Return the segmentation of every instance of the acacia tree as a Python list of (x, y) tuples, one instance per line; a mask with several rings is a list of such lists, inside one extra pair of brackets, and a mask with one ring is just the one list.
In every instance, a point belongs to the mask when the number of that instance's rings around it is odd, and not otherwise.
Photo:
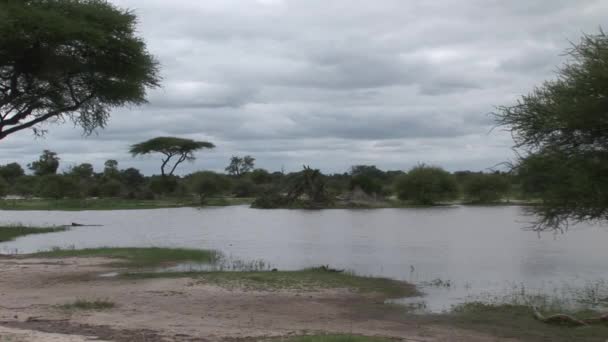
[(557, 72), (557, 78), (542, 85), (520, 99), (515, 105), (500, 107), (495, 115), (498, 124), (506, 127), (514, 137), (516, 150), (521, 156), (515, 169), (522, 179), (524, 188), (543, 201), (532, 209), (541, 219), (532, 227), (537, 230), (562, 228), (569, 221), (604, 220), (608, 218), (608, 36), (601, 30), (599, 34), (583, 36), (580, 42), (566, 52), (570, 59)]
[(225, 169), (229, 174), (235, 176), (239, 177), (244, 174), (254, 169), (255, 158), (247, 155), (243, 157), (233, 156), (231, 158), (230, 163)]
[(83, 128), (86, 134), (105, 126), (112, 108), (127, 105), (137, 105), (145, 102), (146, 88), (159, 86), (158, 63), (147, 51), (145, 44), (135, 33), (136, 17), (131, 11), (119, 9), (106, 0), (30, 0), (12, 1), (0, 1), (0, 140), (13, 133), (30, 128), (38, 135), (46, 133), (39, 125), (46, 121), (57, 122), (67, 118)]
[[(157, 137), (131, 146), (130, 152), (133, 156), (142, 155), (153, 153), (159, 153), (163, 155), (161, 167), (161, 175), (164, 177), (168, 175), (172, 176), (178, 165), (185, 161), (195, 161), (194, 152), (205, 148), (210, 149), (215, 147), (215, 145), (209, 142), (173, 137)], [(170, 172), (166, 172), (166, 167), (170, 167)], [(173, 164), (170, 163), (172, 159), (174, 160)]]
[(119, 176), (118, 163), (116, 160), (110, 159), (111, 160), (107, 160), (104, 164), (104, 171), (103, 173), (106, 178), (118, 178)]
[(72, 167), (69, 173), (70, 174), (75, 176), (81, 179), (89, 179), (93, 178), (94, 174), (94, 169), (92, 164), (88, 163), (82, 163), (82, 164)]
[(44, 150), (38, 160), (28, 164), (28, 168), (33, 171), (36, 176), (54, 175), (57, 171), (59, 164), (60, 159), (55, 152), (48, 150)]

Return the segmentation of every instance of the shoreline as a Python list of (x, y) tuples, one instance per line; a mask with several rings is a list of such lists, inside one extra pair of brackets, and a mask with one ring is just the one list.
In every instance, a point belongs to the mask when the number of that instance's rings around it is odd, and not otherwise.
[[(330, 342), (324, 336), (355, 336), (362, 342), (419, 341), (427, 342), (444, 341), (464, 342), (499, 341), (604, 341), (608, 333), (608, 326), (596, 325), (580, 328), (548, 324), (535, 318), (529, 306), (514, 303), (498, 305), (476, 302), (465, 303), (447, 312), (434, 314), (416, 312), (416, 307), (391, 303), (388, 298), (419, 298), (421, 292), (411, 283), (383, 278), (362, 277), (323, 267), (298, 271), (199, 271), (180, 273), (144, 272), (169, 262), (195, 257), (194, 251), (182, 250), (183, 254), (170, 250), (121, 249), (69, 250), (0, 258), (2, 277), (0, 281), (0, 336), (9, 336), (20, 342), (45, 340), (57, 342), (78, 342), (92, 339), (121, 342), (202, 341), (235, 341), (298, 342), (298, 336), (320, 336), (314, 342)], [(593, 317), (589, 310), (570, 313), (575, 317)], [(557, 309), (542, 308), (546, 316), (562, 312)]]
[[(421, 324), (415, 319), (404, 319), (403, 310), (384, 304), (378, 294), (353, 292), (347, 288), (304, 288), (254, 289), (238, 286), (228, 287), (209, 282), (203, 277), (154, 278), (144, 279), (102, 278), (100, 274), (115, 271), (114, 267), (107, 265), (113, 260), (104, 258), (76, 258), (48, 259), (22, 257), (18, 258), (0, 258), (0, 266), (3, 270), (3, 280), (0, 284), (0, 333), (5, 329), (15, 335), (31, 336), (21, 341), (34, 341), (45, 334), (51, 334), (58, 342), (84, 340), (87, 335), (110, 341), (131, 341), (138, 336), (146, 341), (222, 341), (240, 339), (250, 341), (278, 339), (282, 341), (293, 336), (328, 333), (383, 337), (394, 339), (424, 341), (486, 341), (491, 336), (483, 333), (431, 324)], [(112, 308), (96, 310), (68, 310), (61, 307), (70, 301), (102, 299), (116, 303)]]
[(322, 207), (309, 207), (302, 205), (296, 205), (273, 208), (258, 208), (251, 205), (255, 201), (251, 198), (213, 198), (204, 206), (192, 201), (186, 201), (182, 199), (146, 200), (102, 199), (68, 199), (60, 200), (38, 199), (22, 199), (0, 200), (0, 211), (100, 211), (123, 210), (141, 210), (187, 208), (223, 207), (248, 205), (253, 209), (265, 210), (282, 209), (323, 210), (346, 209), (354, 210), (393, 209), (417, 209), (438, 208), (456, 206), (476, 207), (525, 206), (534, 206), (539, 203), (534, 201), (512, 200), (496, 203), (473, 203), (464, 201), (444, 203), (433, 205), (421, 205), (397, 201), (375, 202), (361, 202), (345, 203)]

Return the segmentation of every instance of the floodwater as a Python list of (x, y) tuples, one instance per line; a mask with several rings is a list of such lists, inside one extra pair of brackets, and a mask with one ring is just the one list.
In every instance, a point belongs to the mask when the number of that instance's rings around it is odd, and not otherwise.
[(283, 271), (321, 265), (350, 270), (362, 275), (384, 276), (412, 282), (423, 286), (425, 307), (432, 312), (440, 311), (471, 298), (495, 296), (510, 291), (557, 294), (565, 288), (582, 287), (608, 280), (608, 227), (583, 224), (571, 227), (565, 234), (546, 233), (541, 235), (523, 230), (533, 218), (525, 216), (522, 208), (514, 206), (475, 207), (467, 206), (403, 209), (345, 210), (257, 210), (242, 206), (198, 209), (192, 208), (145, 210), (95, 211), (72, 212), (58, 211), (0, 211), (0, 224), (19, 223), (26, 225), (68, 225), (73, 223), (102, 225), (98, 227), (76, 227), (66, 232), (26, 236), (11, 242), (0, 244), (0, 253), (29, 253), (54, 247), (77, 248), (108, 246), (139, 247), (150, 246), (216, 249), (229, 256), (244, 260), (262, 260)]

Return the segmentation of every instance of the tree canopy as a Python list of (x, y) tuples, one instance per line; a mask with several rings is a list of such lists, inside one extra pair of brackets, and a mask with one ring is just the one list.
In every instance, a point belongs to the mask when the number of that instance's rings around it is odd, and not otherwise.
[(224, 170), (231, 175), (239, 177), (244, 174), (249, 172), (254, 169), (255, 158), (248, 155), (243, 157), (233, 156), (231, 157), (230, 164)]
[(438, 167), (420, 165), (411, 169), (409, 172), (398, 177), (395, 186), (396, 193), (399, 199), (404, 200), (423, 205), (433, 205), (445, 201), (456, 199), (458, 195), (458, 186), (450, 173)]
[(475, 173), (470, 175), (468, 180), (464, 183), (463, 190), (465, 196), (467, 200), (473, 203), (495, 203), (500, 201), (507, 196), (509, 191), (510, 191), (511, 185), (508, 180), (504, 175), (496, 173), (491, 174), (479, 173)]
[(535, 229), (557, 228), (571, 220), (608, 220), (608, 112), (608, 36), (601, 30), (599, 34), (583, 36), (580, 42), (567, 51), (569, 59), (557, 72), (557, 78), (546, 82), (527, 95), (522, 96), (515, 105), (500, 107), (495, 115), (499, 125), (505, 126), (513, 135), (516, 149), (521, 156), (516, 171), (524, 178), (524, 188), (532, 189), (542, 201), (542, 205), (535, 208), (535, 212), (540, 215), (540, 221), (535, 225)]
[(0, 2), (0, 140), (13, 133), (29, 128), (34, 129), (34, 134), (44, 134), (45, 130), (40, 128), (40, 123), (68, 118), (83, 128), (86, 134), (105, 126), (112, 108), (127, 105), (137, 105), (145, 102), (146, 88), (159, 86), (158, 63), (148, 51), (143, 40), (136, 35), (136, 16), (130, 11), (117, 8), (108, 1), (95, 0), (8, 0)]
[(33, 171), (35, 175), (40, 176), (56, 174), (59, 164), (60, 159), (55, 152), (45, 149), (37, 161), (35, 161), (28, 165), (29, 169)]
[(200, 204), (203, 205), (205, 204), (207, 198), (212, 196), (217, 195), (226, 190), (230, 187), (230, 183), (226, 177), (211, 171), (204, 171), (192, 174), (189, 181), (192, 183), (192, 187), (195, 193), (199, 195)]
[[(179, 164), (185, 161), (191, 161), (195, 160), (194, 152), (205, 148), (210, 149), (215, 147), (215, 145), (209, 142), (203, 141), (198, 141), (175, 137), (157, 137), (131, 146), (130, 152), (133, 156), (142, 155), (153, 153), (159, 153), (163, 155), (161, 167), (161, 176), (172, 175)], [(171, 167), (170, 163), (173, 157), (177, 157), (177, 158)], [(166, 167), (170, 167), (170, 171), (166, 173)]]
[(82, 163), (82, 164), (72, 167), (69, 173), (79, 178), (84, 179), (89, 179), (93, 177), (94, 175), (94, 169), (92, 164), (88, 163)]
[(24, 171), (22, 167), (17, 163), (9, 163), (9, 164), (1, 166), (0, 167), (0, 177), (1, 177), (8, 181), (14, 181), (15, 179), (24, 175)]

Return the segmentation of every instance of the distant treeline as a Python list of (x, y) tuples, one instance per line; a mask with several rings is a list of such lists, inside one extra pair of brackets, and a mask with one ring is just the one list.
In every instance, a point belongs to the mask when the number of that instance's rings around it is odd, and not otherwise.
[(23, 167), (16, 162), (0, 166), (0, 197), (8, 195), (59, 199), (66, 198), (89, 198), (93, 197), (134, 199), (183, 198), (191, 197), (204, 204), (208, 197), (232, 197), (257, 198), (258, 207), (279, 207), (307, 203), (313, 206), (324, 206), (343, 200), (371, 200), (375, 201), (398, 200), (414, 204), (428, 205), (459, 200), (474, 203), (493, 203), (511, 199), (527, 199), (534, 194), (525, 190), (521, 177), (500, 171), (490, 172), (459, 171), (451, 173), (434, 166), (419, 165), (407, 171), (383, 171), (372, 165), (355, 165), (348, 172), (324, 175), (320, 171), (305, 167), (302, 171), (289, 173), (273, 172), (255, 167), (255, 159), (249, 156), (231, 158), (225, 172), (200, 171), (184, 176), (165, 175), (145, 176), (135, 168), (121, 169), (115, 160), (106, 160), (103, 172), (96, 172), (91, 164), (85, 163), (71, 167), (62, 173), (58, 173), (60, 160), (56, 153), (45, 150), (40, 158), (27, 166), (34, 174), (26, 175)]

